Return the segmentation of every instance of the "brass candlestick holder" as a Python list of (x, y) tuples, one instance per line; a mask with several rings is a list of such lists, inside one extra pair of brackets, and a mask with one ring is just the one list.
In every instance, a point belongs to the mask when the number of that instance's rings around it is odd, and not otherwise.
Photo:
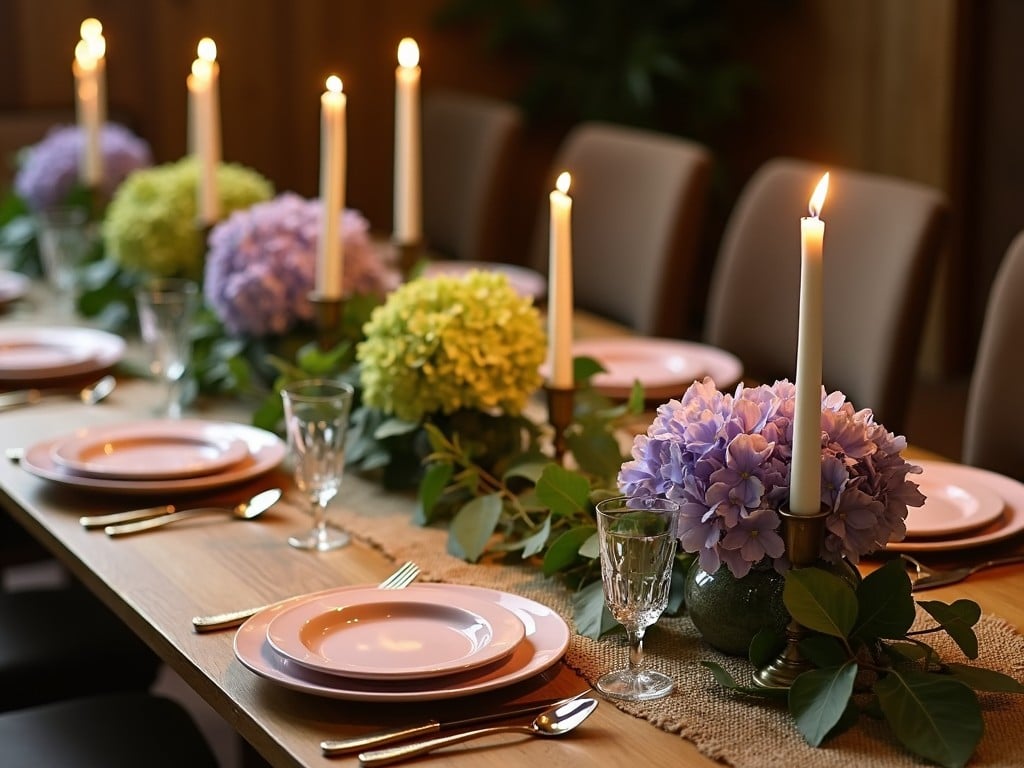
[(326, 297), (316, 293), (310, 293), (309, 298), (314, 308), (314, 321), (318, 346), (323, 351), (329, 351), (333, 349), (340, 343), (342, 334), (342, 323), (344, 311), (344, 299), (338, 298)]
[(566, 431), (573, 421), (575, 389), (547, 386), (546, 389), (549, 421), (554, 430), (553, 443), (555, 458), (559, 463), (563, 462), (566, 451)]
[(425, 257), (425, 250), (421, 242), (404, 242), (394, 241), (393, 246), (397, 254), (398, 266), (403, 276), (407, 278), (410, 276), (414, 269)]
[[(792, 618), (785, 629), (786, 645), (777, 657), (766, 666), (756, 671), (753, 676), (754, 685), (762, 689), (788, 690), (799, 675), (813, 669), (813, 665), (805, 658), (797, 646), (807, 633), (806, 629)], [(783, 521), (783, 533), (786, 549), (793, 569), (807, 567), (816, 562), (819, 556), (828, 510), (823, 510), (813, 516), (797, 516), (787, 511), (779, 510)]]

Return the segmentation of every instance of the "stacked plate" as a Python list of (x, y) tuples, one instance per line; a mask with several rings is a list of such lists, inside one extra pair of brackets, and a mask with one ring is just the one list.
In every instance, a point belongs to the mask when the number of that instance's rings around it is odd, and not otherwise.
[(241, 663), (259, 676), (291, 689), (338, 699), (373, 701), (421, 701), (453, 698), (497, 689), (532, 677), (556, 663), (567, 650), (570, 634), (567, 624), (549, 608), (525, 597), (486, 588), (444, 584), (417, 584), (401, 590), (381, 590), (375, 587), (343, 587), (294, 598), (262, 610), (239, 628), (234, 641), (235, 654)]
[(0, 384), (30, 382), (35, 387), (106, 370), (121, 360), (125, 350), (125, 341), (119, 336), (101, 330), (73, 327), (11, 327), (0, 329)]
[(276, 467), (284, 458), (286, 447), (283, 441), (271, 432), (232, 422), (155, 419), (146, 421), (81, 429), (67, 435), (37, 443), (27, 449), (21, 463), (29, 472), (64, 485), (110, 492), (142, 495), (212, 489), (251, 479)]
[(0, 307), (24, 296), (28, 293), (31, 283), (30, 279), (25, 275), (17, 272), (13, 272), (5, 270), (0, 270)]
[(913, 462), (922, 467), (923, 474), (909, 477), (917, 483), (926, 500), (922, 507), (911, 507), (906, 520), (907, 536), (903, 541), (890, 543), (886, 549), (901, 552), (955, 550), (969, 548), (1002, 540), (1024, 530), (1024, 484), (994, 472), (956, 463), (922, 460)]

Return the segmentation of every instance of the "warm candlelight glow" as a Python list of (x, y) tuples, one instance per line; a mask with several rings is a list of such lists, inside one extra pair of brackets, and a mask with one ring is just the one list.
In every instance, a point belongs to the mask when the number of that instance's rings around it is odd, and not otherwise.
[(556, 181), (556, 189), (563, 194), (567, 194), (569, 190), (571, 182), (571, 177), (568, 171), (563, 171), (558, 177)]
[(217, 56), (217, 47), (215, 41), (208, 37), (203, 37), (197, 45), (197, 54), (200, 59), (209, 62), (215, 61)]
[(327, 90), (333, 93), (341, 93), (343, 90), (343, 84), (341, 78), (335, 75), (332, 75), (327, 78), (325, 83)]
[(821, 211), (826, 197), (829, 181), (829, 173), (826, 172), (821, 179), (815, 189), (809, 201), (809, 211), (811, 216), (815, 218), (819, 217)]
[(76, 45), (74, 54), (77, 64), (84, 69), (94, 69), (96, 66), (96, 58), (88, 42), (84, 40), (80, 40)]
[(412, 68), (417, 66), (419, 61), (419, 49), (415, 40), (407, 37), (401, 40), (398, 47), (398, 61), (401, 67)]
[(557, 389), (573, 389), (574, 377), (572, 352), (573, 280), (571, 223), (572, 198), (567, 194), (571, 183), (571, 175), (567, 172), (561, 172), (556, 181), (556, 189), (549, 192), (550, 215), (548, 297), (549, 385)]
[(87, 40), (98, 37), (102, 34), (102, 24), (98, 19), (90, 17), (82, 21), (80, 27), (80, 34), (82, 39)]

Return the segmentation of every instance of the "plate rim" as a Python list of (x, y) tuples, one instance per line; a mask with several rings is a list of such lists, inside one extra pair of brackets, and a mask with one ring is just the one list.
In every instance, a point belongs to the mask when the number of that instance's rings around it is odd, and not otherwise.
[[(950, 486), (955, 485), (967, 492), (975, 501), (979, 511), (971, 518), (965, 517), (958, 523), (953, 523), (928, 529), (915, 528), (912, 532), (908, 526), (907, 536), (913, 539), (929, 539), (939, 537), (946, 537), (978, 530), (993, 523), (1001, 517), (1006, 506), (1006, 501), (995, 491), (970, 472), (962, 472), (963, 465), (948, 463), (951, 467), (941, 467), (941, 473), (946, 475), (946, 480), (939, 479), (935, 481), (936, 485)], [(908, 519), (918, 510), (924, 510), (927, 505), (927, 500), (925, 506), (912, 508), (908, 511)], [(952, 504), (958, 506), (954, 500), (948, 500)], [(967, 480), (960, 479), (966, 476)]]
[(0, 329), (0, 345), (6, 342), (42, 337), (76, 339), (76, 343), (91, 339), (93, 347), (91, 355), (73, 365), (69, 364), (61, 368), (0, 371), (0, 382), (20, 382), (31, 381), (37, 386), (46, 382), (56, 382), (92, 373), (97, 373), (113, 366), (123, 358), (127, 345), (122, 337), (104, 330), (77, 326), (12, 326)]

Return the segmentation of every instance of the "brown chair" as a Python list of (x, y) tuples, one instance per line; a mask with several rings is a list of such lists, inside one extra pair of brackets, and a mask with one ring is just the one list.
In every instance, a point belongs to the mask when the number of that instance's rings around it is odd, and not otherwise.
[[(685, 335), (697, 254), (710, 183), (712, 156), (706, 147), (681, 137), (601, 122), (585, 122), (572, 129), (560, 145), (552, 165), (549, 184), (553, 190), (556, 177), (564, 170), (571, 174), (574, 303), (581, 308), (623, 324), (644, 335), (676, 337)], [(547, 274), (549, 217), (545, 194), (534, 233), (531, 265)]]
[(1024, 425), (1024, 414), (1015, 405), (1019, 397), (1021, 379), (1024, 375), (1024, 300), (1024, 232), (1020, 232), (1011, 243), (992, 283), (967, 398), (962, 459), (964, 463), (991, 470), (1024, 481), (1024, 441), (1020, 438)]
[(857, 408), (872, 408), (878, 420), (897, 433), (903, 431), (926, 310), (944, 239), (948, 210), (943, 195), (927, 186), (890, 177), (784, 158), (769, 161), (747, 182), (727, 222), (712, 276), (706, 316), (705, 341), (734, 353), (743, 361), (745, 376), (761, 382), (795, 378), (800, 272), (800, 217), (807, 215), (809, 198), (824, 171), (830, 171), (830, 188), (821, 216), (824, 221), (824, 296), (825, 308), (823, 383), (829, 391), (840, 389)]
[(453, 259), (477, 261), (495, 261), (491, 257), (496, 239), (500, 237), (500, 215), (502, 194), (522, 125), (521, 110), (509, 103), (459, 92), (438, 90), (425, 92), (422, 117), (423, 225), (426, 244), (431, 252)]

